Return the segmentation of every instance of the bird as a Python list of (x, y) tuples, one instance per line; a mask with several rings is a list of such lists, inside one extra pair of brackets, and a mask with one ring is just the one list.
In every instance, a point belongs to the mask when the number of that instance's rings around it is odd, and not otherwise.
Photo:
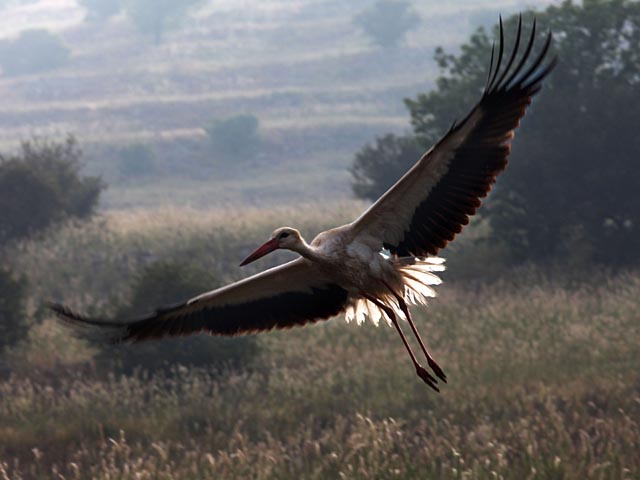
[[(445, 269), (444, 260), (437, 255), (469, 222), (507, 164), (514, 133), (532, 100), (557, 62), (557, 57), (546, 59), (553, 38), (550, 31), (537, 56), (532, 54), (536, 36), (535, 18), (525, 49), (521, 52), (522, 20), (520, 16), (512, 52), (507, 60), (504, 53), (504, 28), (500, 18), (498, 54), (493, 44), (486, 83), (480, 99), (463, 120), (454, 123), (446, 134), (434, 145), (387, 191), (353, 222), (320, 233), (308, 244), (298, 229), (290, 227), (277, 228), (268, 240), (239, 263), (242, 267), (280, 248), (298, 254), (296, 259), (223, 287), (204, 293), (179, 304), (155, 310), (152, 314), (124, 320), (86, 317), (59, 303), (49, 303), (48, 307), (80, 336), (106, 344), (132, 343), (201, 333), (229, 336), (290, 328), (329, 319), (344, 313), (346, 320), (361, 323), (367, 318), (377, 325), (382, 318), (398, 331), (419, 378), (436, 392), (448, 378), (428, 350), (410, 314), (409, 305), (425, 304), (427, 299), (435, 296), (434, 287), (442, 283), (438, 273)], [(412, 349), (399, 321), (406, 320), (426, 360), (427, 369)]]

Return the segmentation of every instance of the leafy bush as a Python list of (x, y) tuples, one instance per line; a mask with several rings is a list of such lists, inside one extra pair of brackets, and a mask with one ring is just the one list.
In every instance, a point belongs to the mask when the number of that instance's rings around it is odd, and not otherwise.
[(377, 45), (383, 47), (395, 47), (402, 41), (406, 33), (417, 26), (420, 22), (419, 16), (412, 8), (410, 2), (403, 0), (378, 0), (374, 5), (360, 14), (353, 18), (353, 23), (360, 28)]
[(81, 152), (72, 136), (65, 141), (58, 143), (39, 139), (23, 142), (18, 154), (7, 156), (0, 155), (0, 229), (0, 244), (26, 237), (48, 227), (53, 223), (69, 217), (86, 218), (93, 213), (104, 185), (98, 177), (79, 177)]
[(119, 152), (119, 161), (118, 168), (121, 176), (125, 178), (134, 177), (141, 177), (147, 175), (153, 171), (155, 167), (155, 162), (156, 156), (154, 150), (149, 146), (144, 144), (136, 143), (121, 148)]
[(64, 66), (68, 62), (70, 54), (69, 50), (63, 43), (59, 37), (43, 29), (24, 30), (16, 39), (0, 41), (0, 62), (4, 75), (12, 76), (44, 72)]
[(354, 192), (357, 197), (375, 200), (400, 178), (420, 157), (425, 149), (411, 136), (399, 137), (392, 134), (388, 134), (377, 139), (375, 145), (365, 145), (356, 155), (351, 171), (354, 178), (353, 187)]
[(9, 347), (13, 346), (26, 337), (28, 332), (28, 328), (25, 318), (26, 314), (24, 306), (24, 301), (26, 293), (26, 283), (24, 280), (15, 278), (11, 271), (7, 270), (6, 268), (0, 267), (0, 355)]
[(253, 115), (246, 114), (213, 121), (204, 128), (209, 137), (213, 149), (227, 157), (233, 158), (253, 156), (259, 148), (260, 140), (258, 132), (259, 124), (259, 120)]
[[(196, 335), (185, 338), (168, 339), (132, 345), (126, 345), (104, 348), (98, 359), (99, 363), (105, 364), (109, 367), (115, 366), (120, 371), (130, 373), (138, 368), (151, 371), (160, 369), (169, 370), (172, 365), (212, 366), (222, 369), (248, 366), (257, 351), (257, 344), (254, 337), (244, 337), (228, 338)], [(144, 269), (134, 281), (130, 302), (119, 310), (116, 317), (121, 318), (143, 315), (154, 308), (183, 301), (204, 291), (210, 290), (218, 284), (216, 278), (209, 272), (199, 267), (177, 262), (157, 262)]]

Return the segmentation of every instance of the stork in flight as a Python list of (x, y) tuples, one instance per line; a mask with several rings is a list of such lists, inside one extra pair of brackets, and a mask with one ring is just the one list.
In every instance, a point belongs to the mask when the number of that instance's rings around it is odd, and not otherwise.
[[(242, 261), (241, 267), (279, 248), (299, 253), (299, 258), (227, 286), (200, 295), (176, 306), (160, 309), (148, 316), (122, 321), (86, 318), (59, 304), (49, 305), (60, 318), (75, 327), (79, 334), (111, 344), (204, 333), (215, 335), (235, 335), (307, 324), (345, 313), (347, 321), (354, 319), (361, 323), (367, 315), (375, 324), (385, 316), (399, 333), (419, 377), (437, 392), (438, 379), (446, 383), (446, 376), (427, 349), (411, 317), (408, 304), (425, 303), (426, 298), (436, 296), (433, 287), (441, 282), (436, 273), (444, 270), (443, 260), (435, 256), (469, 221), (469, 216), (475, 214), (500, 172), (505, 168), (515, 130), (542, 81), (554, 67), (556, 59), (544, 63), (551, 41), (551, 32), (538, 55), (531, 58), (535, 36), (535, 20), (524, 53), (520, 53), (522, 23), (520, 19), (512, 53), (503, 67), (504, 37), (501, 21), (499, 50), (494, 62), (494, 48), (484, 92), (480, 100), (463, 121), (453, 125), (447, 134), (420, 158), (406, 174), (354, 222), (320, 233), (308, 244), (296, 228), (284, 227), (276, 229), (269, 240)], [(406, 319), (435, 377), (419, 362), (401, 328), (398, 318)]]

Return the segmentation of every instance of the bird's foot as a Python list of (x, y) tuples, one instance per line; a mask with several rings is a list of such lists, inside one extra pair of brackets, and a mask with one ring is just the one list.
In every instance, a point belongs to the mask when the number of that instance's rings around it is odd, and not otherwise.
[(428, 364), (431, 369), (435, 372), (436, 376), (440, 379), (445, 383), (447, 383), (447, 378), (443, 371), (437, 363), (432, 358), (428, 358)]
[(440, 392), (436, 385), (437, 381), (425, 368), (420, 365), (416, 365), (416, 372), (419, 377), (429, 386), (437, 392)]

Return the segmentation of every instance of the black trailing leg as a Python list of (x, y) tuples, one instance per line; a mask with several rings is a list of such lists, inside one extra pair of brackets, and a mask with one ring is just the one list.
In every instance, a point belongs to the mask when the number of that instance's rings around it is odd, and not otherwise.
[(362, 295), (367, 299), (383, 310), (390, 319), (394, 325), (402, 339), (403, 342), (410, 356), (416, 370), (417, 375), (429, 386), (437, 392), (440, 392), (436, 385), (437, 381), (423, 366), (419, 364), (405, 336), (400, 327), (393, 309), (385, 305), (375, 298), (365, 294)]
[(425, 355), (429, 366), (435, 372), (436, 376), (446, 383), (447, 383), (446, 376), (441, 368), (430, 354), (423, 341), (412, 319), (407, 305), (403, 297), (394, 292), (387, 284), (387, 286), (396, 298), (402, 311), (405, 315), (410, 326), (419, 343), (421, 348)]

